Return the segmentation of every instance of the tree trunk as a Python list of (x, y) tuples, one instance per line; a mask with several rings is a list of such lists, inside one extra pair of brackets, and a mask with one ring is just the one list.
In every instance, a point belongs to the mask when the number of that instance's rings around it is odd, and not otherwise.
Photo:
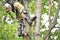
[(37, 0), (36, 3), (36, 14), (37, 18), (36, 21), (35, 30), (34, 37), (35, 35), (35, 40), (39, 40), (40, 36), (39, 37), (40, 29), (41, 24), (40, 26), (41, 20), (41, 14), (42, 4), (42, 0)]
[[(30, 40), (30, 27), (26, 21), (25, 22), (25, 31), (24, 35), (25, 33), (28, 34), (24, 36), (24, 40)], [(28, 4), (28, 0), (23, 0), (23, 4), (25, 8), (28, 12), (27, 16), (28, 15), (29, 17), (29, 9)]]
[(24, 36), (24, 40), (30, 40), (30, 28), (26, 21), (25, 22), (25, 26), (24, 33), (25, 31)]
[(28, 15), (30, 15), (29, 12), (29, 8), (28, 4), (29, 0), (23, 0), (23, 4), (25, 8), (28, 12)]

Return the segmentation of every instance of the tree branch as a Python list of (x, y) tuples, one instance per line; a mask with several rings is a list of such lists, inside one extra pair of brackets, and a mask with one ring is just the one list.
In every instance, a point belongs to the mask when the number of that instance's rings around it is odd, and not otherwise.
[(45, 40), (48, 35), (49, 35), (50, 31), (51, 30), (56, 27), (54, 26), (57, 24), (57, 20), (59, 12), (60, 7), (59, 3), (60, 5), (60, 0), (59, 0), (58, 5), (57, 12), (55, 14), (53, 24), (50, 29), (49, 29), (47, 33), (43, 38), (43, 40)]

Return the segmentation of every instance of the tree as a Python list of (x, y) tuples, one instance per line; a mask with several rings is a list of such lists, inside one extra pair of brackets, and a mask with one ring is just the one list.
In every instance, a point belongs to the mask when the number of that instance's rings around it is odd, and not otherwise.
[[(51, 0), (48, 0), (48, 4), (49, 8), (48, 8), (49, 20), (49, 28), (50, 28), (52, 24), (51, 23)], [(48, 36), (47, 36), (45, 40), (49, 40), (50, 38), (50, 36), (51, 30), (48, 31), (50, 31)]]
[[(27, 35), (25, 37), (24, 35), (24, 40), (30, 40), (30, 27), (26, 21), (25, 22), (25, 30), (23, 31), (25, 31)], [(23, 0), (23, 3), (22, 3), (27, 11), (28, 11), (28, 14), (26, 15), (30, 16), (29, 13), (28, 1), (29, 2), (28, 0)]]
[[(51, 32), (52, 29), (55, 28), (56, 23), (57, 25), (57, 20), (59, 12), (60, 7), (59, 3), (60, 5), (60, 0), (58, 2), (58, 7), (56, 13), (55, 12), (53, 23), (51, 23), (51, 26), (48, 31), (46, 35), (44, 35), (43, 40), (46, 40), (47, 36), (48, 37)], [(49, 38), (47, 39), (48, 40), (49, 40)]]
[(34, 32), (35, 36), (35, 40), (39, 40), (40, 35), (39, 37), (40, 32), (40, 28), (41, 24), (40, 25), (41, 21), (41, 14), (42, 4), (42, 0), (36, 0), (36, 10), (35, 8), (36, 12), (36, 16), (37, 16), (35, 27), (35, 34)]

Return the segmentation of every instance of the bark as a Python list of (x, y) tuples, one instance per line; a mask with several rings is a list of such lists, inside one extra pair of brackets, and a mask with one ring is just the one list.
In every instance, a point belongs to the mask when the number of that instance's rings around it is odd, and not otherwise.
[[(30, 40), (30, 27), (26, 21), (25, 22), (25, 34), (27, 35), (24, 36), (24, 40)], [(27, 16), (28, 15), (29, 17), (29, 9), (28, 4), (28, 0), (23, 0), (23, 4), (25, 8), (28, 12)]]
[(22, 3), (27, 11), (28, 11), (28, 15), (30, 15), (29, 12), (29, 5), (28, 7), (29, 0), (23, 0), (23, 3)]
[(42, 4), (42, 0), (37, 0), (36, 3), (36, 15), (37, 17), (35, 26), (35, 30), (34, 37), (35, 35), (35, 40), (39, 40), (40, 35), (39, 37), (40, 30), (40, 26), (41, 20), (41, 14)]
[(24, 0), (23, 3), (25, 4), (22, 4), (26, 7), (24, 8), (28, 10), (28, 0)]
[(46, 38), (50, 33), (53, 28), (55, 28), (56, 23), (57, 25), (57, 20), (59, 12), (60, 7), (59, 3), (60, 5), (60, 0), (58, 2), (58, 7), (54, 17), (53, 25), (52, 23), (51, 26), (48, 31), (47, 33), (43, 38), (43, 40), (47, 39)]
[(24, 40), (30, 40), (30, 28), (26, 21), (25, 22), (25, 26), (24, 33), (25, 31), (24, 36)]

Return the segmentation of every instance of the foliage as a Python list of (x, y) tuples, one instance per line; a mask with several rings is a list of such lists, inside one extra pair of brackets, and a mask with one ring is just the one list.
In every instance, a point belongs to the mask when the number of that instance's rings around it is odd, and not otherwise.
[(29, 2), (29, 8), (31, 13), (35, 13), (35, 8), (36, 0), (34, 1)]
[[(2, 1), (6, 1), (4, 0), (0, 0), (0, 40), (23, 40), (23, 37), (18, 37), (17, 34), (17, 28), (18, 24), (16, 19), (11, 18), (7, 12), (6, 13), (2, 5)], [(46, 13), (48, 16), (48, 0), (42, 0), (42, 15)], [(29, 2), (29, 7), (30, 13), (35, 13), (35, 10), (36, 6), (35, 8), (36, 0), (31, 0), (33, 1)], [(53, 5), (51, 7), (51, 16), (55, 16), (54, 15), (56, 12), (57, 11), (55, 6), (52, 2)], [(44, 25), (40, 28), (45, 28), (46, 30), (42, 32), (40, 32), (40, 37), (42, 38), (42, 35), (44, 35), (48, 32), (45, 25), (43, 24), (40, 25)], [(12, 21), (16, 21), (11, 23), (11, 24), (3, 21), (3, 16), (5, 16), (9, 18), (9, 21), (14, 20)], [(56, 40), (60, 40), (60, 30), (57, 31), (53, 34), (57, 36), (58, 36)], [(31, 40), (33, 40), (34, 35), (33, 37), (34, 32), (33, 34), (34, 27), (32, 25), (31, 30), (31, 37), (32, 35)], [(16, 16), (12, 11), (11, 15), (14, 17), (16, 17)], [(57, 2), (59, 1), (57, 0), (53, 0)], [(42, 18), (40, 19), (44, 21), (44, 19)], [(51, 35), (53, 35), (52, 33)], [(42, 23), (42, 22), (41, 21), (41, 23)], [(42, 40), (43, 39), (41, 39), (41, 40)]]
[[(23, 40), (21, 36), (20, 39), (17, 35), (17, 25), (18, 27), (17, 20), (16, 19), (12, 19), (10, 15), (9, 17), (9, 15), (4, 9), (2, 5), (2, 1), (0, 1), (0, 40), (18, 40), (16, 39), (21, 40)], [(6, 22), (3, 21), (3, 16), (5, 16), (9, 18), (7, 22)], [(10, 14), (14, 17), (16, 17), (14, 13), (12, 11), (11, 13), (13, 14)], [(8, 23), (8, 21), (12, 21), (10, 20), (16, 21), (11, 23), (12, 24)], [(6, 19), (7, 19), (7, 18), (6, 17)]]

